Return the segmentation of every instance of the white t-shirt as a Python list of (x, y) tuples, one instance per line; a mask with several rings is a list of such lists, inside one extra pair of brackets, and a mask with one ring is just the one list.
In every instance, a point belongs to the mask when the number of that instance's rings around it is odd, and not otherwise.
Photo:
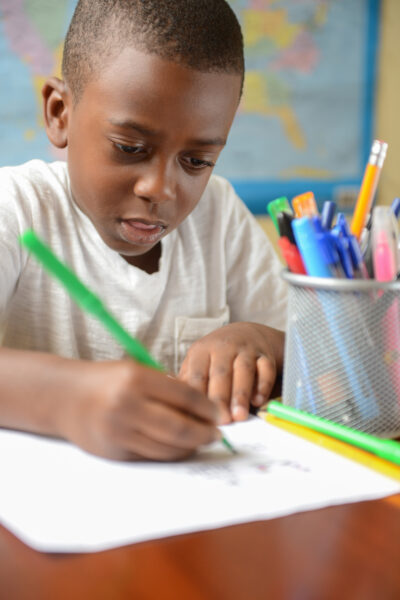
[(286, 318), (286, 287), (280, 276), (281, 266), (268, 240), (254, 218), (225, 179), (213, 175), (197, 207), (178, 228), (161, 240), (162, 252), (158, 271), (151, 275), (131, 265), (104, 243), (91, 222), (72, 200), (66, 162), (47, 163), (35, 159), (18, 167), (0, 168), (0, 328), (3, 346), (48, 352), (67, 357), (96, 360), (119, 359), (126, 356), (125, 352), (96, 319), (82, 311), (70, 298), (67, 293), (18, 242), (18, 236), (31, 227), (77, 275), (90, 288), (101, 297), (105, 305), (131, 334), (141, 340), (153, 356), (171, 372), (177, 372), (190, 345), (196, 340), (228, 322), (249, 321), (261, 323), (284, 330)]

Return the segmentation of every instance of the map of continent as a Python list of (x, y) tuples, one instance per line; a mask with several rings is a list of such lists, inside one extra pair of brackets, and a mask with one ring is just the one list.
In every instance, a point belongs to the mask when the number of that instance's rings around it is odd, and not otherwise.
[(3, 74), (3, 79), (7, 84), (0, 97), (0, 124), (2, 144), (0, 151), (0, 165), (18, 164), (33, 158), (52, 160), (65, 157), (65, 153), (60, 153), (48, 142), (43, 125), (41, 90), (46, 78), (52, 75), (60, 76), (63, 42), (68, 23), (76, 3), (69, 0), (0, 0), (0, 68)]
[[(262, 203), (296, 186), (301, 190), (320, 184), (320, 190), (342, 185), (358, 185), (365, 159), (371, 141), (373, 65), (366, 62), (372, 42), (370, 20), (377, 20), (377, 0), (232, 0), (228, 0), (242, 26), (245, 49), (246, 73), (243, 94), (227, 145), (220, 157), (215, 171), (231, 180), (250, 207), (255, 193)], [(65, 159), (66, 153), (51, 146), (43, 127), (41, 91), (44, 82), (49, 75), (60, 76), (63, 40), (78, 0), (0, 0), (0, 68), (3, 84), (0, 99), (0, 165), (19, 164), (33, 158), (48, 160)]]

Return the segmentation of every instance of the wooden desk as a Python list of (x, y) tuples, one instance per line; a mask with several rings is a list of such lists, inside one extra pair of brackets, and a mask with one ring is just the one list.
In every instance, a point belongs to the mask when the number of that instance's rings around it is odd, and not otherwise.
[(338, 506), (271, 520), (137, 544), (101, 553), (80, 555), (50, 555), (38, 553), (27, 547), (6, 530), (0, 527), (0, 600), (118, 600), (122, 599), (149, 600), (338, 600), (394, 600), (400, 598), (400, 494), (383, 500)]

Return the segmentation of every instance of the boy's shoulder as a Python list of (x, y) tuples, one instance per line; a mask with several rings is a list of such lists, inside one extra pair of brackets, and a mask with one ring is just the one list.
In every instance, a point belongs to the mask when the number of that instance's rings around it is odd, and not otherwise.
[(59, 161), (51, 163), (47, 163), (41, 160), (32, 160), (17, 166), (0, 167), (0, 218), (2, 229), (17, 234), (28, 227), (32, 227), (41, 232), (42, 225), (47, 227), (50, 223), (62, 223), (70, 219), (71, 215), (70, 188), (67, 167), (66, 163)]
[(196, 219), (201, 212), (205, 218), (205, 213), (212, 219), (220, 217), (224, 222), (233, 221), (251, 221), (255, 220), (254, 216), (248, 208), (245, 203), (238, 195), (233, 186), (225, 177), (215, 174), (213, 174), (210, 179), (202, 196), (201, 200), (192, 214)]
[(221, 213), (225, 215), (229, 214), (242, 207), (246, 210), (245, 204), (242, 201), (237, 194), (233, 186), (225, 177), (213, 173), (210, 178), (204, 191), (202, 197), (195, 210), (194, 213), (207, 212), (209, 215)]
[(224, 177), (216, 174), (212, 174), (206, 187), (204, 194), (204, 196), (212, 197), (217, 196), (228, 202), (235, 201), (234, 195), (236, 195), (233, 187), (231, 183)]
[(68, 177), (67, 164), (62, 161), (57, 161), (49, 163), (39, 159), (35, 159), (16, 166), (5, 166), (0, 168), (0, 184), (3, 188), (8, 186), (14, 188), (15, 190), (25, 188), (33, 187), (37, 188), (46, 187), (51, 187), (55, 185), (60, 185), (65, 188), (68, 184)]
[(259, 239), (261, 244), (265, 242), (265, 235), (256, 219), (243, 200), (239, 197), (231, 183), (222, 176), (213, 174), (210, 179), (197, 206), (184, 221), (180, 224), (178, 228), (184, 238), (188, 240), (188, 244), (192, 246), (194, 238), (198, 240), (200, 244), (204, 244), (204, 239), (209, 246), (212, 240), (222, 240), (229, 245), (235, 244), (244, 237), (250, 236)]
[(35, 159), (17, 166), (0, 167), (0, 211), (3, 218), (13, 218), (19, 221), (27, 219), (31, 221), (35, 217), (61, 211), (70, 204), (68, 199), (70, 194), (69, 189), (69, 180), (66, 162), (59, 161), (48, 163), (44, 161)]

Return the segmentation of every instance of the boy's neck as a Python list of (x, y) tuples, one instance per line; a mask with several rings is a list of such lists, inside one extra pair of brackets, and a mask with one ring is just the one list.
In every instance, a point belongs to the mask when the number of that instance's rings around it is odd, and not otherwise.
[(142, 255), (136, 256), (122, 256), (128, 263), (150, 274), (151, 274), (159, 270), (159, 262), (161, 255), (161, 244), (159, 241), (150, 251)]

